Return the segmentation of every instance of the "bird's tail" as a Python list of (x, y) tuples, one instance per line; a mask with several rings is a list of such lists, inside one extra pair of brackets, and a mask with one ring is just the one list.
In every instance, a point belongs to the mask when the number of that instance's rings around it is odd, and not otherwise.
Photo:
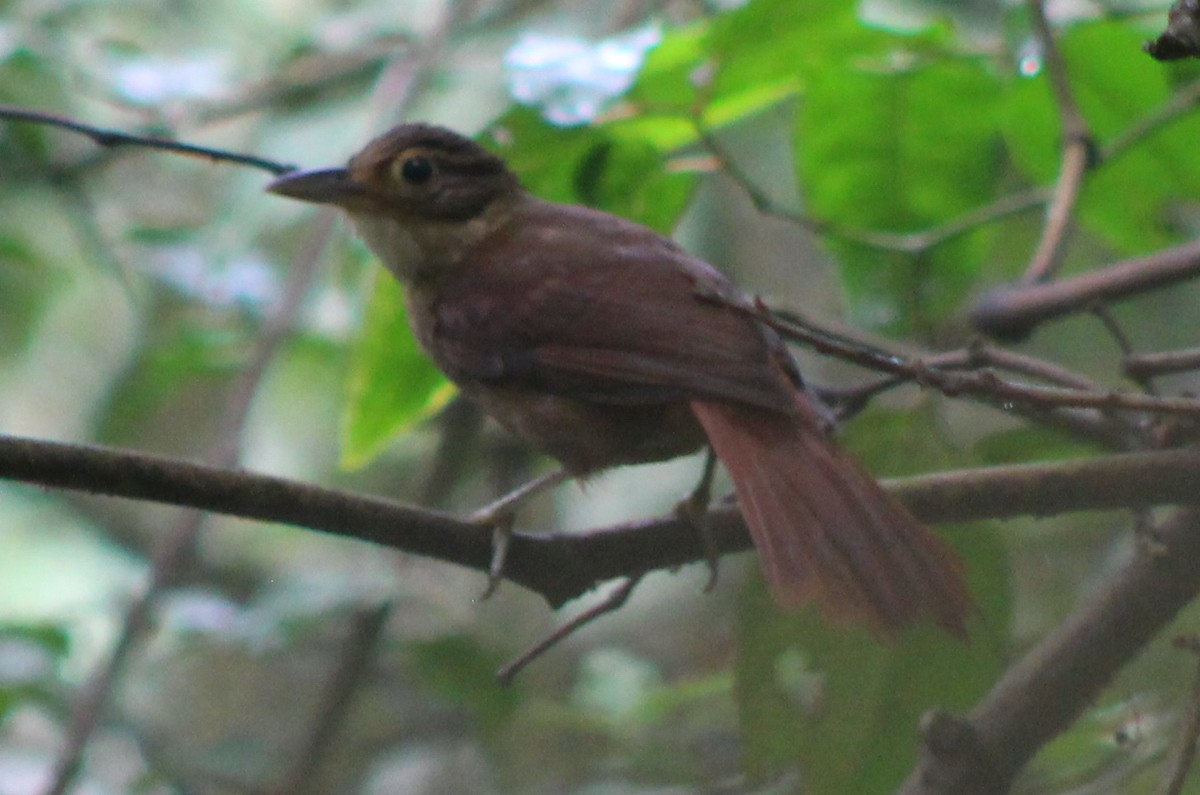
[(863, 621), (879, 632), (890, 636), (926, 615), (952, 634), (963, 639), (972, 603), (963, 578), (962, 563), (948, 545), (885, 493), (877, 481), (829, 437), (818, 414), (802, 392), (797, 392), (797, 414), (783, 414), (725, 403), (694, 401), (690, 405), (705, 431), (715, 452), (731, 475), (742, 512), (759, 553), (768, 584), (777, 602), (788, 608), (813, 599), (832, 617)]

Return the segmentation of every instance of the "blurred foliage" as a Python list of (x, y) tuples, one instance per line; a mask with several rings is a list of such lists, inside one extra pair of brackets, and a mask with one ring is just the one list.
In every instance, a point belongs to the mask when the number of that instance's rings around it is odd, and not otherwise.
[[(979, 59), (956, 58), (930, 42), (895, 41), (895, 50), (866, 69), (829, 70), (813, 77), (795, 139), (799, 175), (811, 212), (856, 228), (908, 232), (933, 228), (996, 197), (999, 172), (997, 110), (1000, 88), (990, 66)], [(976, 281), (987, 254), (989, 229), (984, 229), (917, 254), (883, 252), (860, 244), (839, 242), (836, 247), (846, 291), (861, 320), (908, 331), (922, 318), (935, 322), (959, 308)]]
[(53, 707), (57, 704), (57, 685), (60, 674), (59, 665), (69, 650), (69, 638), (64, 628), (52, 623), (40, 624), (12, 624), (0, 625), (0, 723), (14, 709), (31, 701)]
[[(1127, 151), (1121, 151), (1090, 179), (1080, 198), (1079, 217), (1089, 230), (1120, 252), (1140, 253), (1177, 241), (1178, 230), (1173, 229), (1168, 209), (1179, 201), (1200, 199), (1200, 167), (1188, 153), (1200, 129), (1200, 118), (1190, 114), (1158, 130)], [(1115, 23), (1096, 23), (1068, 31), (1060, 43), (1070, 69), (1073, 90), (1081, 111), (1101, 147), (1109, 146), (1132, 126), (1132, 122), (1162, 109), (1169, 101), (1173, 84), (1172, 75), (1139, 52), (1142, 39), (1136, 31)], [(1010, 94), (1005, 111), (1004, 133), (1015, 162), (1033, 180), (1048, 181), (1056, 175), (1060, 128), (1059, 115), (1045, 81), (1021, 81)]]
[[(1061, 122), (1020, 4), (803, 0), (695, 3), (482, 2), (476, 16), (444, 32), (445, 2), (278, 0), (263, 4), (9, 0), (0, 4), (0, 103), (36, 107), (112, 128), (149, 132), (316, 166), (336, 163), (403, 115), (453, 125), (500, 152), (538, 196), (604, 208), (669, 233), (746, 285), (772, 284), (771, 303), (845, 315), (870, 332), (943, 348), (966, 342), (962, 313), (973, 295), (1016, 274), (1038, 239), (1039, 210), (991, 221), (918, 253), (884, 250), (869, 235), (923, 231), (1057, 176)], [(917, 719), (928, 707), (968, 707), (1022, 648), (1048, 629), (1128, 546), (1125, 517), (1082, 516), (947, 529), (967, 564), (979, 614), (966, 647), (923, 627), (891, 646), (811, 614), (779, 615), (755, 575), (729, 560), (714, 594), (698, 594), (702, 572), (649, 576), (629, 604), (550, 652), (505, 691), (491, 673), (562, 619), (511, 586), (483, 605), (473, 575), (298, 531), (214, 520), (186, 582), (160, 607), (88, 758), (82, 792), (266, 791), (286, 773), (341, 659), (349, 614), (387, 598), (398, 607), (312, 792), (889, 793), (913, 763)], [(0, 432), (122, 444), (190, 458), (210, 449), (226, 396), (295, 264), (321, 244), (311, 210), (262, 194), (263, 174), (145, 151), (99, 149), (85, 139), (34, 124), (0, 124)], [(244, 438), (245, 466), (411, 500), (429, 491), (451, 389), (407, 333), (402, 290), (377, 272), (364, 247), (340, 228), (326, 244), (325, 264), (260, 387)], [(12, 488), (0, 489), (0, 791), (31, 794), (62, 739), (70, 696), (105, 653), (173, 511)], [(1125, 253), (1147, 251), (1194, 236), (1200, 177), (1192, 151), (1200, 116), (1183, 111), (1137, 134), (1198, 71), (1149, 61), (1139, 47), (1162, 23), (1157, 12), (1057, 20), (1073, 89), (1101, 148), (1120, 146), (1086, 181), (1067, 267), (1080, 270)], [(897, 474), (1076, 455), (1094, 445), (986, 408), (908, 392), (850, 422), (844, 439), (875, 472)], [(1041, 793), (1116, 781), (1130, 793), (1150, 792), (1191, 665), (1185, 656), (1156, 646), (1125, 674), (1104, 706), (1045, 751), (1023, 786)], [(595, 71), (596, 43), (638, 28), (659, 41), (587, 125), (550, 125), (546, 106), (515, 104), (505, 81), (504, 56), (528, 31), (578, 36), (580, 63)], [(666, 510), (691, 486), (691, 470), (659, 466), (616, 476), (619, 506), (571, 488), (557, 494), (559, 512), (596, 525), (605, 517)], [(509, 444), (489, 427), (455, 463), (448, 509), (469, 511), (519, 474)], [(1121, 381), (1113, 348), (1076, 320), (1026, 343), (1026, 349), (1116, 387)], [(1194, 296), (1179, 290), (1122, 307), (1122, 319), (1147, 348), (1195, 338)], [(828, 236), (755, 213), (723, 164), (751, 176), (756, 188)], [(568, 82), (544, 101), (553, 104), (596, 75), (562, 68)], [(703, 147), (703, 132), (728, 146), (729, 164)], [(844, 377), (813, 361), (815, 382)]]
[(351, 467), (360, 467), (372, 460), (401, 432), (409, 429), (415, 420), (427, 417), (445, 405), (453, 391), (451, 385), (422, 352), (408, 328), (408, 316), (401, 287), (381, 271), (376, 281), (351, 360), (342, 437), (342, 464)]

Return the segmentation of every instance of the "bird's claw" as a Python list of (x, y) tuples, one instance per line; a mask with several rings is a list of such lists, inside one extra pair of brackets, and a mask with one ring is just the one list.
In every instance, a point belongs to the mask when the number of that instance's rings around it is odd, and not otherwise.
[(512, 536), (512, 517), (507, 521), (493, 525), (492, 556), (489, 566), (486, 586), (480, 596), (480, 600), (486, 600), (494, 594), (503, 579), (508, 551)]
[(534, 479), (473, 513), (468, 517), (468, 521), (480, 527), (489, 527), (493, 530), (492, 555), (488, 570), (488, 582), (480, 598), (487, 599), (497, 590), (504, 575), (508, 551), (512, 537), (516, 515), (521, 506), (534, 495), (567, 479), (570, 475), (561, 468)]
[(706, 454), (704, 469), (700, 480), (691, 494), (676, 505), (675, 513), (678, 518), (692, 526), (699, 537), (704, 555), (709, 571), (709, 576), (703, 590), (707, 593), (714, 588), (718, 580), (720, 555), (718, 546), (712, 530), (708, 512), (711, 503), (712, 485), (715, 473), (716, 457), (710, 448)]
[(714, 589), (718, 581), (720, 556), (708, 517), (708, 495), (703, 495), (702, 499), (698, 499), (695, 493), (677, 503), (674, 513), (682, 521), (690, 525), (699, 537), (709, 574), (703, 589), (706, 593)]
[(495, 593), (503, 579), (508, 551), (512, 536), (512, 530), (516, 514), (505, 506), (498, 506), (501, 510), (495, 510), (493, 506), (488, 506), (471, 514), (467, 520), (481, 527), (490, 527), (492, 531), (492, 554), (488, 569), (486, 586), (480, 595), (480, 600), (486, 600)]

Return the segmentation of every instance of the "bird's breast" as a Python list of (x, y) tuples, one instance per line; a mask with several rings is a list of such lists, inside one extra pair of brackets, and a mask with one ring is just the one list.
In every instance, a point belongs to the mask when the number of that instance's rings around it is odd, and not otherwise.
[(554, 458), (575, 476), (582, 476), (610, 467), (667, 460), (699, 450), (706, 443), (703, 430), (686, 402), (631, 406), (604, 404), (517, 386), (503, 386), (474, 383), (463, 385), (465, 391), (502, 425), (529, 444)]

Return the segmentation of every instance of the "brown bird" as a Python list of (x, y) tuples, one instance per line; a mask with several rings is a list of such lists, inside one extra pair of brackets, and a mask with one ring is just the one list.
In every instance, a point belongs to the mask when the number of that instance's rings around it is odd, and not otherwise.
[(729, 473), (775, 600), (787, 607), (815, 599), (831, 616), (859, 620), (888, 635), (926, 615), (954, 635), (964, 637), (971, 603), (958, 558), (831, 439), (822, 408), (806, 390), (791, 356), (777, 332), (733, 306), (748, 305), (746, 296), (724, 275), (649, 228), (603, 212), (540, 200), (525, 190), (503, 161), (461, 134), (426, 124), (405, 124), (380, 136), (351, 158), (347, 167), (287, 174), (267, 189), (293, 199), (340, 206), (383, 264), (406, 285), (412, 326), (417, 338), (445, 373), (502, 425), (559, 461), (572, 477), (613, 467), (671, 459), (710, 446)]

